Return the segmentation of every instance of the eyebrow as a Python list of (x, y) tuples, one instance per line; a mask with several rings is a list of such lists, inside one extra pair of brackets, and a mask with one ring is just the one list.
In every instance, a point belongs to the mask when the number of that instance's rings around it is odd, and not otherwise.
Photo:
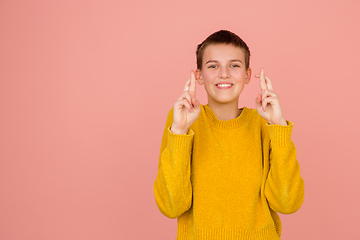
[[(205, 64), (212, 63), (218, 63), (218, 61), (216, 60), (210, 60), (205, 63)], [(241, 60), (237, 59), (233, 59), (228, 62), (238, 62), (243, 63)]]

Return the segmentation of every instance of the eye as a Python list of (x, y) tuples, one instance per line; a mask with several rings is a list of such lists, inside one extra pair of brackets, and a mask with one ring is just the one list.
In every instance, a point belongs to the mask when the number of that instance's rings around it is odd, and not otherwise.
[(207, 68), (217, 68), (217, 66), (215, 65), (211, 65)]
[(237, 67), (241, 67), (239, 65), (235, 64), (231, 65), (232, 68)]

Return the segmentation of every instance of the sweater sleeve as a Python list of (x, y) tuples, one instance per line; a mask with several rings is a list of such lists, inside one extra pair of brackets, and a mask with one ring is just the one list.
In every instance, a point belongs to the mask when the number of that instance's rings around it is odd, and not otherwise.
[(291, 140), (291, 134), (293, 126), (292, 122), (287, 121), (288, 125), (287, 126), (275, 125), (266, 125), (270, 139), (270, 166), (265, 187), (265, 195), (268, 201), (269, 205), (274, 211), (285, 214), (290, 214), (296, 212), (302, 205), (304, 198), (304, 182), (300, 174), (300, 167), (296, 157), (296, 151), (294, 143)]
[(194, 133), (190, 128), (187, 134), (181, 135), (172, 133), (170, 129), (173, 120), (173, 110), (171, 109), (168, 115), (162, 139), (158, 168), (157, 178), (156, 179), (153, 187), (156, 203), (160, 211), (166, 216), (170, 218), (176, 218), (180, 216), (190, 208), (192, 203), (192, 189), (190, 177), (191, 170), (190, 167), (191, 162), (192, 146)]

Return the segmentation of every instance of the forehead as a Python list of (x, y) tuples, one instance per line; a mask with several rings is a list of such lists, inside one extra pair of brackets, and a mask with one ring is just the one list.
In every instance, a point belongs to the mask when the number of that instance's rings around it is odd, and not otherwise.
[(245, 62), (245, 55), (242, 49), (229, 44), (214, 44), (207, 46), (204, 50), (203, 59), (203, 63), (205, 63), (210, 60), (215, 60), (221, 62), (226, 62), (230, 60), (236, 59), (240, 59), (244, 64)]

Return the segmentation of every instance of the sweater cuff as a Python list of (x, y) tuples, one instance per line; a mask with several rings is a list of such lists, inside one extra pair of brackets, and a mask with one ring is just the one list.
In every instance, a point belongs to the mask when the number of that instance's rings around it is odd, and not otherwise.
[(168, 129), (168, 146), (172, 146), (174, 153), (179, 153), (184, 151), (191, 151), (191, 147), (194, 134), (193, 130), (189, 129), (187, 134), (175, 134), (171, 132), (170, 127)]
[(288, 125), (287, 126), (279, 125), (274, 125), (266, 124), (270, 138), (272, 147), (278, 146), (277, 147), (281, 146), (285, 146), (291, 143), (291, 134), (293, 127), (293, 123), (289, 121), (286, 121)]

